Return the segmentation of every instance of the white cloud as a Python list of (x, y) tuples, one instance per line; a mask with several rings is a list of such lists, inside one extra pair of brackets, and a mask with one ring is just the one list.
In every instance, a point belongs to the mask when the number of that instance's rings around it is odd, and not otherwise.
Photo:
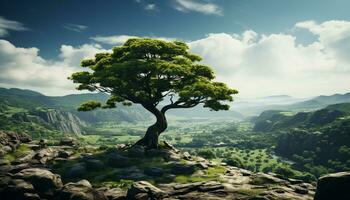
[(36, 90), (49, 95), (58, 95), (76, 92), (74, 84), (70, 80), (66, 80), (73, 72), (81, 70), (80, 65), (80, 60), (87, 57), (91, 57), (98, 52), (106, 51), (97, 45), (90, 45), (86, 44), (79, 47), (74, 47), (67, 45), (61, 45), (61, 52), (57, 61), (46, 60), (39, 56), (39, 49), (35, 48), (23, 48), (17, 47), (5, 40), (0, 40), (0, 87), (16, 87)]
[(129, 39), (133, 38), (137, 38), (139, 36), (123, 35), (115, 35), (111, 36), (96, 36), (89, 38), (97, 42), (103, 43), (111, 45), (118, 45), (122, 44)]
[(296, 26), (298, 28), (303, 28), (308, 30), (312, 33), (318, 37), (319, 42), (327, 53), (337, 58), (338, 68), (341, 68), (350, 70), (348, 66), (347, 66), (350, 62), (350, 58), (349, 54), (350, 50), (350, 21), (341, 21), (331, 20), (333, 21), (328, 21), (318, 24), (313, 21), (306, 21), (297, 23)]
[(337, 21), (331, 21), (320, 24), (313, 22), (304, 22), (296, 24), (296, 28), (306, 28), (319, 37), (316, 41), (309, 45), (297, 44), (295, 36), (282, 33), (266, 35), (261, 35), (250, 30), (239, 35), (222, 33), (213, 34), (209, 34), (206, 38), (188, 43), (192, 51), (200, 55), (204, 58), (203, 62), (214, 67), (218, 80), (224, 81), (228, 83), (239, 90), (242, 96), (248, 96), (252, 97), (279, 94), (288, 94), (298, 96), (310, 96), (322, 94), (332, 94), (338, 92), (349, 92), (350, 84), (350, 59), (347, 55), (350, 49), (350, 29), (349, 22)]
[(0, 37), (3, 37), (8, 35), (9, 33), (9, 31), (24, 31), (29, 30), (29, 29), (25, 27), (22, 23), (15, 21), (6, 19), (0, 16)]
[(135, 2), (139, 4), (147, 11), (157, 11), (158, 9), (157, 5), (153, 3), (147, 3), (146, 1), (142, 0), (135, 0)]
[(84, 25), (78, 24), (67, 23), (63, 25), (63, 29), (64, 28), (71, 31), (78, 32), (82, 32), (84, 31), (89, 27)]
[(157, 8), (156, 4), (147, 4), (144, 6), (145, 10), (147, 10), (152, 11), (157, 9)]
[[(310, 21), (297, 23), (294, 28), (302, 28), (308, 30), (316, 36), (316, 40), (310, 44), (302, 44), (297, 42), (297, 37), (289, 33), (260, 34), (252, 30), (248, 30), (240, 34), (214, 33), (209, 35), (204, 38), (188, 43), (191, 51), (203, 57), (203, 62), (213, 67), (216, 72), (218, 80), (226, 82), (231, 86), (238, 89), (241, 97), (249, 97), (266, 96), (278, 94), (285, 94), (303, 97), (315, 96), (321, 94), (328, 94), (349, 92), (350, 84), (350, 61), (348, 57), (350, 38), (350, 22), (342, 21), (330, 21), (319, 23)], [(5, 40), (0, 40), (0, 87), (19, 87), (37, 90), (46, 94), (52, 94), (57, 95), (75, 92), (73, 83), (66, 79), (72, 72), (80, 70), (79, 63), (82, 58), (91, 57), (98, 52), (107, 51), (97, 44), (87, 44), (77, 47), (62, 45), (57, 60), (47, 60), (39, 56), (39, 48), (23, 48), (17, 47)], [(91, 38), (97, 42), (115, 45), (120, 45), (128, 39), (137, 36), (121, 35), (104, 37), (100, 36)], [(163, 38), (167, 40), (173, 39)]]
[[(112, 45), (120, 45), (127, 41), (128, 39), (135, 38), (140, 38), (140, 36), (125, 35), (114, 35), (110, 36), (96, 36), (89, 38), (97, 42)], [(141, 36), (142, 37), (155, 38), (164, 40), (168, 41), (172, 41), (176, 39), (174, 38), (161, 37), (145, 36)]]
[(223, 15), (223, 9), (219, 6), (213, 3), (205, 2), (206, 1), (190, 0), (175, 0), (174, 8), (179, 11), (184, 12), (190, 12), (190, 11), (202, 13), (208, 15), (219, 15), (219, 16)]

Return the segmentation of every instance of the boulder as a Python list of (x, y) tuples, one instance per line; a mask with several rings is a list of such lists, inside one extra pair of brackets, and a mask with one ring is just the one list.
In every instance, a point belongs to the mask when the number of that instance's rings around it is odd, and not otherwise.
[(163, 169), (155, 167), (148, 167), (144, 168), (144, 174), (151, 176), (162, 176), (164, 173)]
[(100, 191), (98, 191), (92, 188), (91, 184), (86, 180), (81, 180), (81, 181), (74, 183), (69, 183), (65, 184), (61, 190), (57, 193), (56, 198), (58, 200), (107, 200), (107, 197)]
[(71, 138), (62, 138), (60, 141), (60, 145), (73, 146), (77, 145), (77, 141), (75, 139)]
[(47, 162), (52, 160), (58, 156), (58, 152), (57, 149), (50, 147), (43, 149), (37, 152), (34, 156), (34, 158), (38, 160), (41, 164), (46, 164)]
[(127, 199), (133, 199), (137, 200), (146, 199), (151, 199), (155, 200), (162, 199), (168, 195), (163, 191), (146, 181), (137, 181), (139, 182), (135, 182), (127, 192)]
[(62, 158), (67, 158), (69, 157), (74, 153), (70, 151), (60, 150), (59, 149), (57, 157)]
[(196, 164), (191, 164), (193, 163), (187, 164), (185, 164), (177, 162), (173, 164), (171, 168), (171, 173), (179, 175), (177, 174), (191, 174), (195, 172), (196, 168)]
[(68, 177), (73, 178), (82, 178), (87, 172), (86, 164), (84, 163), (77, 163), (75, 164), (67, 171), (65, 175)]
[(40, 200), (40, 198), (38, 194), (36, 193), (34, 188), (32, 184), (28, 182), (21, 179), (11, 179), (7, 184), (5, 188), (1, 187), (0, 192), (0, 197), (4, 199), (19, 200)]
[(184, 152), (183, 155), (183, 159), (187, 160), (191, 160), (192, 158), (191, 156), (188, 152)]
[(145, 153), (145, 149), (144, 147), (139, 145), (135, 145), (135, 146), (128, 150), (128, 155), (131, 157), (143, 157)]
[(31, 141), (31, 139), (27, 134), (23, 133), (18, 133), (10, 131), (4, 131), (0, 130), (0, 156), (2, 156), (11, 151), (14, 151), (20, 144), (21, 143), (25, 143)]
[(307, 194), (310, 192), (308, 190), (302, 187), (298, 186), (297, 186), (295, 187), (294, 188), (294, 192), (300, 194)]
[[(22, 170), (14, 175), (12, 178), (17, 179), (21, 179), (31, 184), (40, 197), (52, 197), (54, 193), (56, 190), (61, 188), (63, 184), (62, 183), (60, 176), (49, 171), (45, 169), (35, 168), (28, 168)], [(23, 184), (24, 186), (24, 182), (17, 182)], [(30, 189), (31, 186), (26, 187)]]
[(104, 168), (104, 166), (103, 162), (97, 159), (89, 159), (85, 161), (86, 165), (88, 170), (94, 170), (92, 171), (100, 170)]
[(129, 158), (122, 156), (117, 153), (111, 153), (108, 157), (108, 164), (112, 167), (125, 167), (130, 166), (130, 162)]
[(133, 172), (129, 174), (123, 174), (119, 176), (122, 179), (132, 180), (137, 181), (142, 180), (146, 178), (146, 175), (140, 172)]
[(123, 190), (119, 188), (111, 188), (113, 189), (105, 188), (99, 188), (98, 191), (102, 192), (107, 198), (109, 200), (124, 200), (126, 197), (126, 192)]
[(338, 172), (340, 173), (335, 173), (323, 176), (318, 179), (316, 192), (314, 200), (319, 200), (340, 199), (350, 199), (350, 172)]
[(250, 183), (254, 185), (274, 184), (280, 184), (282, 185), (287, 184), (287, 181), (280, 179), (270, 174), (260, 173), (256, 173), (252, 179)]

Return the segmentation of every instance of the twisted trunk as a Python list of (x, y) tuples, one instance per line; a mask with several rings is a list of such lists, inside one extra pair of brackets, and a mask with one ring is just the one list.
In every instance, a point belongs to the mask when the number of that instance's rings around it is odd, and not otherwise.
[(167, 126), (167, 121), (164, 112), (162, 112), (155, 107), (151, 106), (147, 106), (143, 105), (145, 108), (153, 114), (154, 114), (156, 118), (156, 122), (148, 128), (144, 137), (136, 143), (134, 144), (136, 145), (140, 145), (144, 146), (148, 149), (154, 149), (158, 148), (158, 139), (160, 134), (166, 130)]

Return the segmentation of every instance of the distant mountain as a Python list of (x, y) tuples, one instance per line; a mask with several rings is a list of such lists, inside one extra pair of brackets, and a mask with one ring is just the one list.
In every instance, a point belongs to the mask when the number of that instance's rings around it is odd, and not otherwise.
[(273, 95), (275, 96), (270, 96), (258, 98), (248, 99), (237, 99), (232, 105), (232, 110), (236, 111), (246, 116), (251, 116), (258, 115), (265, 110), (278, 109), (277, 107), (294, 104), (295, 103), (305, 101), (306, 99), (295, 98), (287, 95)]
[(255, 123), (254, 131), (262, 131), (264, 132), (269, 131), (274, 131), (279, 129), (296, 128), (296, 127), (301, 128), (313, 128), (321, 126), (324, 126), (344, 117), (349, 116), (350, 118), (350, 103), (344, 103), (338, 104), (330, 105), (325, 108), (314, 111), (308, 112), (299, 112), (295, 114), (292, 114), (288, 112), (275, 110), (270, 110), (262, 112), (259, 116), (254, 119)]
[(281, 95), (265, 97), (254, 99), (246, 100), (242, 100), (238, 101), (233, 104), (232, 109), (241, 113), (247, 116), (252, 116), (261, 114), (264, 110), (279, 110), (296, 112), (303, 111), (310, 111), (319, 109), (324, 108), (332, 104), (345, 103), (350, 102), (350, 93), (346, 93), (344, 94), (336, 94), (328, 96), (324, 96), (324, 95), (312, 98), (306, 99), (300, 99), (291, 97), (287, 95)]
[(350, 103), (338, 103), (340, 104), (335, 104), (327, 106), (326, 109), (331, 110), (337, 110), (345, 113), (349, 113), (350, 115)]
[(280, 107), (279, 109), (296, 111), (305, 110), (313, 110), (323, 108), (329, 105), (333, 104), (346, 103), (350, 103), (350, 93), (346, 93), (344, 94), (336, 94), (328, 96), (324, 96), (324, 95), (316, 97), (310, 100), (305, 101), (289, 105), (284, 107)]

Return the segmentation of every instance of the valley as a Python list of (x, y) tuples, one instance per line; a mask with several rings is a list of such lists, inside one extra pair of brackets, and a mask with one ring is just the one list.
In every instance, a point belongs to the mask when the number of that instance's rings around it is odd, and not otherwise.
[[(167, 141), (181, 150), (219, 163), (223, 162), (233, 166), (243, 168), (254, 172), (277, 173), (289, 178), (301, 179), (311, 183), (316, 181), (318, 177), (333, 172), (350, 170), (349, 150), (350, 140), (348, 131), (350, 126), (350, 104), (345, 102), (349, 101), (349, 94), (327, 97), (317, 97), (312, 100), (297, 103), (297, 105), (308, 105), (310, 101), (318, 101), (322, 102), (323, 107), (317, 104), (311, 112), (309, 106), (304, 107), (304, 111), (295, 110), (296, 104), (277, 106), (276, 110), (266, 110), (255, 116), (246, 115), (222, 111), (214, 115), (209, 111), (205, 112), (189, 111), (184, 116), (179, 112), (169, 113), (169, 128), (161, 135), (160, 140)], [(125, 107), (121, 105), (111, 110), (98, 110), (90, 112), (79, 112), (75, 110), (79, 103), (87, 99), (104, 101), (108, 98), (103, 93), (91, 94), (71, 95), (60, 97), (48, 97), (32, 91), (16, 89), (1, 89), (0, 98), (1, 105), (0, 124), (0, 129), (26, 133), (34, 139), (58, 140), (63, 137), (75, 137), (83, 144), (95, 146), (104, 146), (108, 147), (119, 144), (132, 144), (141, 138), (147, 128), (152, 122), (152, 117), (144, 112), (141, 107)], [(276, 103), (275, 97), (271, 103)], [(287, 110), (278, 110), (283, 107)], [(222, 117), (219, 113), (225, 113)]]

